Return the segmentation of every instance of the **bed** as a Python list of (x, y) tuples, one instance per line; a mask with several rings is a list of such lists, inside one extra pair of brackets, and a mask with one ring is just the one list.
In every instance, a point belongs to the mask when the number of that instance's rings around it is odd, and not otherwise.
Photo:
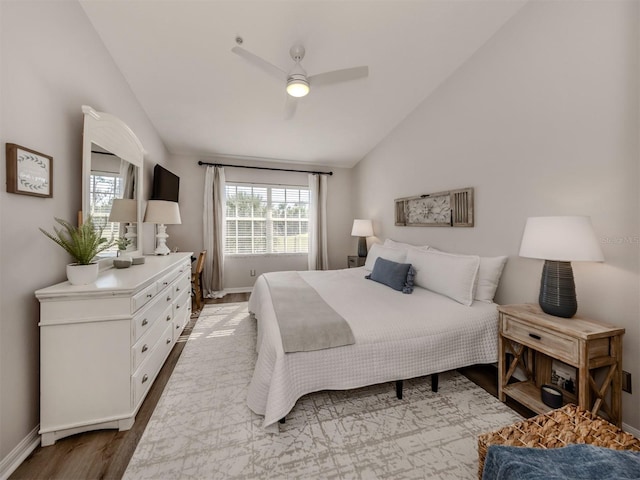
[(498, 315), (495, 303), (473, 300), (470, 305), (465, 305), (442, 294), (417, 286), (409, 296), (365, 277), (371, 270), (362, 267), (341, 270), (297, 272), (301, 280), (313, 288), (323, 300), (347, 321), (353, 333), (354, 344), (312, 351), (285, 353), (268, 284), (269, 278), (279, 276), (281, 272), (267, 273), (258, 277), (249, 301), (249, 310), (257, 320), (257, 359), (246, 402), (252, 411), (265, 417), (263, 425), (268, 431), (278, 431), (277, 422), (284, 418), (302, 395), (323, 390), (344, 390), (438, 373), (474, 364), (497, 362)]

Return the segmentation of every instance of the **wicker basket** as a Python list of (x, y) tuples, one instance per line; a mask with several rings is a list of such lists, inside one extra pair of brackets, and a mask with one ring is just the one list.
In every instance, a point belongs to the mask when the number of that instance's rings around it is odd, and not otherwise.
[(640, 440), (603, 419), (582, 408), (572, 404), (568, 404), (561, 408), (528, 419), (503, 428), (497, 431), (479, 435), (478, 440), (479, 470), (479, 478), (482, 478), (483, 469), (487, 451), (490, 445), (501, 445), (544, 448), (557, 448), (572, 444), (587, 444), (619, 450), (640, 451)]

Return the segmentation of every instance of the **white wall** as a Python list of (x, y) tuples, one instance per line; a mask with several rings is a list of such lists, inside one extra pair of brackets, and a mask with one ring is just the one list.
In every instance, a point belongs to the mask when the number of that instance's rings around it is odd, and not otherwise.
[[(180, 177), (181, 181), (179, 200), (182, 220), (182, 225), (168, 227), (169, 238), (168, 243), (171, 248), (177, 246), (180, 250), (198, 252), (203, 249), (202, 224), (205, 167), (197, 165), (198, 159), (207, 162), (256, 166), (265, 164), (247, 160), (182, 156), (173, 156), (170, 169)], [(349, 234), (353, 218), (351, 211), (351, 169), (332, 168), (286, 163), (275, 163), (267, 165), (276, 168), (330, 171), (334, 173), (328, 180), (328, 191), (327, 212), (328, 248), (330, 268), (347, 268), (347, 255), (354, 251)], [(302, 255), (240, 256), (227, 257), (225, 261), (224, 276), (224, 288), (229, 289), (247, 289), (253, 286), (257, 276), (264, 272), (290, 270), (307, 270), (307, 254)], [(235, 168), (225, 168), (225, 177), (228, 182), (237, 182), (291, 185), (308, 185), (307, 174)], [(250, 270), (256, 270), (256, 277), (250, 277)]]
[[(604, 264), (574, 264), (580, 314), (625, 327), (624, 348), (624, 369), (631, 372), (637, 385), (640, 378), (639, 278), (638, 137), (638, 2), (530, 2), (519, 13), (381, 143), (357, 165), (354, 174), (356, 215), (373, 218), (377, 236), (430, 245), (450, 251), (489, 255), (508, 254), (510, 258), (497, 295), (498, 303), (537, 302), (542, 261), (520, 258), (516, 255), (527, 216), (578, 214), (590, 215), (607, 259)], [(475, 187), (475, 228), (394, 227), (393, 199), (461, 187)], [(626, 424), (640, 429), (640, 388), (631, 395), (623, 392), (623, 417)]]
[[(167, 153), (159, 137), (95, 32), (79, 4), (74, 1), (1, 1), (0, 5), (1, 99), (0, 127), (1, 139), (0, 225), (0, 353), (0, 459), (4, 459), (39, 424), (39, 305), (33, 293), (37, 289), (65, 280), (65, 265), (69, 260), (66, 254), (38, 231), (38, 227), (51, 228), (56, 217), (74, 220), (81, 207), (82, 104), (119, 116), (137, 134), (147, 152), (144, 168), (167, 161)], [(15, 143), (53, 156), (53, 198), (48, 199), (6, 193), (5, 142)], [(146, 190), (144, 198), (149, 197), (150, 177), (145, 171)]]

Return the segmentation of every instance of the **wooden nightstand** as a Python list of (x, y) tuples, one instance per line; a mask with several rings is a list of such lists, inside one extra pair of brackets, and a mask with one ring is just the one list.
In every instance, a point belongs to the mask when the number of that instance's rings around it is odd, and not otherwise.
[(348, 268), (360, 267), (365, 265), (366, 257), (352, 256), (348, 256)]
[[(552, 409), (541, 401), (540, 386), (550, 383), (552, 362), (557, 360), (576, 368), (575, 394), (563, 389), (563, 403), (574, 403), (596, 414), (604, 413), (606, 418), (617, 425), (621, 426), (622, 341), (625, 329), (577, 316), (569, 319), (548, 315), (542, 312), (538, 305), (498, 305), (499, 317), (499, 376), (498, 380), (499, 400), (505, 401), (507, 395), (537, 413), (543, 413)], [(518, 366), (523, 371), (528, 380), (508, 383)], [(596, 371), (603, 372), (596, 377)], [(512, 357), (509, 361), (507, 355)]]

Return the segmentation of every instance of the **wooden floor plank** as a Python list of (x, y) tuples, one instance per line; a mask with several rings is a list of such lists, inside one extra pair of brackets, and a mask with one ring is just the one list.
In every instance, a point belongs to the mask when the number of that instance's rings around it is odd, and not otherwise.
[[(129, 431), (103, 430), (79, 434), (59, 440), (52, 446), (37, 448), (9, 478), (13, 480), (80, 479), (97, 479), (118, 480), (122, 477), (149, 420), (183, 350), (186, 341), (179, 341), (174, 347), (152, 386), (137, 415), (133, 426)], [(461, 373), (485, 390), (497, 397), (497, 369), (490, 365), (481, 365), (458, 369)], [(222, 299), (207, 299), (205, 303), (233, 303), (248, 300), (249, 293), (228, 294)], [(514, 402), (507, 404), (527, 418), (533, 414)], [(183, 332), (183, 338), (187, 338), (198, 319), (195, 314)]]

